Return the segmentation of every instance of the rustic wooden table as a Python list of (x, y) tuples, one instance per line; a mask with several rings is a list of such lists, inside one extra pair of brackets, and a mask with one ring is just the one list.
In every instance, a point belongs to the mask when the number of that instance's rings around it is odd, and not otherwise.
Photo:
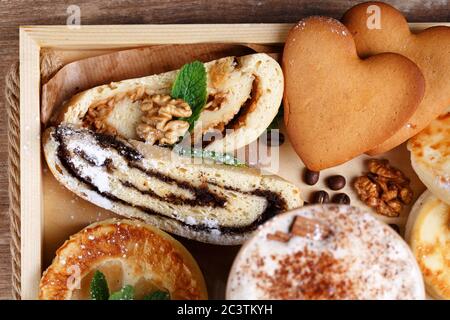
[[(70, 2), (79, 6), (81, 10), (81, 24), (143, 24), (166, 23), (223, 23), (294, 22), (308, 15), (325, 15), (338, 18), (351, 6), (362, 1), (341, 1), (337, 0), (317, 1), (291, 0), (284, 1), (280, 0), (257, 1), (247, 0), (202, 0), (192, 1), (170, 0), (131, 1), (121, 0), (110, 1), (90, 0), (79, 0)], [(28, 1), (22, 0), (1, 0), (0, 5), (0, 69), (0, 74), (4, 76), (12, 63), (18, 59), (18, 26), (23, 25), (31, 25), (42, 24), (46, 25), (65, 24), (68, 17), (66, 1), (58, 0), (47, 1), (41, 0)], [(0, 111), (3, 115), (0, 120), (0, 299), (6, 299), (11, 297), (11, 275), (9, 245), (10, 238), (9, 234), (7, 165), (6, 113), (4, 103), (4, 81), (0, 81)], [(410, 22), (450, 22), (450, 0), (394, 0), (387, 1), (403, 11)]]

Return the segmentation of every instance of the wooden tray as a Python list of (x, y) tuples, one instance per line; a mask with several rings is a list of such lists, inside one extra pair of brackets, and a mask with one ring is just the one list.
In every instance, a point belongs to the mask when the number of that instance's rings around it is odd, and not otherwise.
[[(225, 25), (139, 25), (83, 26), (78, 29), (71, 29), (65, 26), (26, 26), (20, 28), (20, 127), (21, 155), (20, 159), (21, 181), (21, 299), (36, 299), (41, 274), (51, 261), (57, 248), (72, 234), (93, 221), (106, 218), (112, 214), (78, 198), (58, 184), (46, 169), (41, 153), (40, 94), (40, 48), (54, 48), (65, 50), (65, 63), (112, 50), (157, 44), (216, 42), (271, 44), (283, 43), (291, 24), (227, 24)], [(182, 239), (182, 241), (194, 255), (204, 272), (211, 298), (223, 298), (227, 274), (238, 247), (222, 247), (203, 244)], [(301, 182), (301, 173), (304, 167), (287, 140), (280, 150), (280, 170), (276, 173), (301, 186), (304, 199), (308, 199), (310, 188)], [(403, 145), (382, 156), (405, 172), (412, 180), (412, 185), (416, 198), (424, 188), (411, 169), (408, 152)], [(335, 173), (343, 174), (350, 178), (362, 174), (365, 156), (361, 156), (345, 164), (321, 172), (322, 177)], [(450, 25), (435, 23), (416, 23), (410, 25), (413, 30), (420, 30), (435, 25)], [(353, 205), (362, 205), (348, 185), (343, 191), (350, 195)], [(389, 223), (396, 223), (403, 227), (407, 215), (394, 219), (387, 219)], [(319, 183), (314, 189), (323, 187)]]

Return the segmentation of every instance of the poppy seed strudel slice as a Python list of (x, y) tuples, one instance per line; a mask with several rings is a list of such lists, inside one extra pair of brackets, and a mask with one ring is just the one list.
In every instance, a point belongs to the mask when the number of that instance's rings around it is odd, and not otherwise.
[(178, 157), (168, 149), (149, 145), (134, 141), (129, 142), (85, 129), (76, 129), (70, 126), (61, 125), (47, 129), (44, 135), (44, 153), (50, 169), (58, 181), (70, 190), (86, 200), (123, 216), (140, 219), (162, 229), (184, 237), (204, 242), (227, 245), (240, 244), (261, 224), (276, 214), (302, 205), (299, 188), (275, 175), (264, 175), (257, 169), (216, 164), (197, 163), (190, 158)]

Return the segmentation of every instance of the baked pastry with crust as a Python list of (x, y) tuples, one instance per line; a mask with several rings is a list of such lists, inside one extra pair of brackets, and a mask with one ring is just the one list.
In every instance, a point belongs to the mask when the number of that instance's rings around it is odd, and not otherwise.
[(420, 179), (435, 196), (450, 205), (450, 107), (447, 112), (433, 121), (421, 132), (409, 140), (408, 144), (408, 148), (411, 153), (411, 164)]
[[(279, 64), (267, 54), (260, 53), (237, 57), (231, 56), (205, 63), (207, 86), (207, 102), (200, 114), (192, 133), (195, 143), (206, 135), (210, 136), (202, 142), (207, 149), (222, 152), (231, 152), (256, 140), (270, 124), (275, 117), (280, 106), (284, 87), (283, 73)], [(175, 70), (161, 74), (120, 81), (92, 88), (76, 95), (66, 104), (57, 117), (57, 122), (90, 128), (97, 131), (117, 134), (124, 138), (151, 141), (151, 144), (162, 145), (167, 144), (171, 145), (187, 132), (189, 125), (182, 119), (190, 116), (190, 108), (170, 97), (171, 89), (179, 71)], [(165, 107), (163, 112), (154, 113), (160, 107)], [(148, 131), (152, 130), (150, 140)]]
[(440, 200), (427, 189), (417, 200), (412, 209), (407, 222), (405, 236), (416, 258), (423, 275), (427, 291), (429, 295), (436, 299), (450, 300), (450, 266), (449, 262), (450, 252), (450, 205)]
[(178, 156), (169, 149), (150, 145), (136, 141), (126, 141), (109, 135), (97, 133), (90, 130), (61, 125), (56, 128), (49, 128), (44, 134), (43, 140), (45, 157), (49, 168), (59, 182), (79, 196), (99, 206), (126, 217), (137, 218), (166, 231), (188, 238), (204, 242), (225, 245), (241, 244), (260, 224), (279, 213), (302, 205), (299, 188), (278, 176), (263, 173), (256, 169), (244, 166), (239, 167), (208, 162), (202, 159)]
[(110, 219), (90, 225), (74, 235), (59, 248), (52, 263), (44, 273), (40, 282), (39, 299), (54, 300), (89, 299), (89, 286), (95, 271), (99, 270), (104, 274), (111, 292), (117, 291), (125, 285), (131, 285), (135, 288), (135, 299), (141, 299), (146, 295), (157, 290), (168, 291), (172, 299), (207, 299), (207, 293), (205, 283), (201, 272), (196, 262), (187, 250), (176, 240), (166, 233), (139, 221)]

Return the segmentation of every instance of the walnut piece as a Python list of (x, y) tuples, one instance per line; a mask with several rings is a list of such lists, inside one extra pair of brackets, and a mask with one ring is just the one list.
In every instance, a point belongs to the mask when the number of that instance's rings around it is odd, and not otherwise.
[(363, 176), (357, 178), (354, 183), (354, 187), (355, 187), (361, 199), (361, 200), (365, 201), (371, 198), (378, 198), (379, 194), (378, 189), (376, 183), (372, 182), (367, 176)]
[(403, 209), (403, 205), (411, 203), (413, 197), (413, 193), (409, 185), (410, 181), (400, 170), (390, 166), (388, 160), (371, 159), (368, 163), (369, 172), (360, 177), (356, 178), (353, 185), (360, 199), (367, 205), (375, 209), (377, 213), (390, 217), (398, 217)]
[(400, 189), (399, 197), (400, 199), (403, 203), (408, 204), (412, 202), (413, 194), (412, 190), (408, 187), (404, 187)]
[(398, 184), (409, 183), (409, 179), (405, 177), (403, 173), (399, 170), (395, 168), (390, 166), (388, 160), (384, 159), (371, 159), (368, 163), (368, 168), (371, 173), (375, 174), (379, 177), (386, 178)]
[(83, 122), (83, 126), (91, 128), (97, 132), (104, 133), (112, 135), (116, 135), (117, 133), (115, 128), (106, 123), (106, 119), (112, 111), (114, 107), (115, 98), (113, 98), (102, 100), (95, 103), (90, 106), (84, 118)]
[(117, 129), (105, 122), (113, 110), (117, 102), (127, 97), (133, 102), (137, 101), (141, 102), (140, 107), (143, 114), (141, 118), (141, 122), (137, 125), (136, 130), (137, 136), (151, 144), (157, 143), (162, 144), (171, 145), (177, 142), (179, 137), (184, 135), (189, 130), (189, 122), (172, 118), (187, 117), (192, 115), (191, 109), (187, 102), (181, 99), (173, 99), (168, 95), (153, 94), (145, 89), (142, 85), (133, 91), (117, 93), (115, 96), (99, 101), (94, 102), (89, 108), (83, 120), (83, 125), (97, 132), (117, 135)]
[(393, 208), (387, 203), (383, 201), (379, 201), (378, 205), (375, 207), (377, 212), (382, 215), (389, 217), (398, 217), (401, 210), (401, 206), (400, 208)]
[(164, 95), (156, 94), (143, 99), (141, 106), (141, 110), (143, 113), (141, 120), (136, 129), (137, 136), (152, 145), (158, 142), (160, 144), (167, 145), (171, 145), (177, 142), (180, 136), (182, 136), (189, 130), (189, 124), (187, 121), (179, 120), (174, 120), (173, 117), (188, 117), (192, 115), (191, 109), (187, 102), (181, 99), (173, 99), (168, 95)]
[[(129, 92), (120, 92), (111, 97), (101, 100), (95, 102), (90, 105), (87, 112), (83, 119), (83, 126), (91, 129), (97, 132), (104, 133), (112, 135), (117, 135), (117, 129), (107, 123), (106, 120), (113, 110), (116, 103), (127, 97), (133, 101), (142, 99), (145, 94), (145, 88), (141, 86), (134, 90)], [(112, 89), (117, 89), (114, 83), (110, 83), (108, 86)]]

